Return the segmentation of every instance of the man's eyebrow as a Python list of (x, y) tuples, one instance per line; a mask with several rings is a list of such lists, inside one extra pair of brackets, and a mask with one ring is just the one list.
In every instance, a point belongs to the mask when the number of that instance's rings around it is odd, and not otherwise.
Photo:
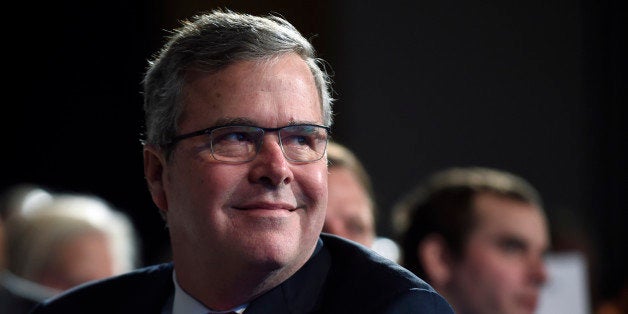
[(315, 121), (297, 120), (292, 120), (287, 124), (290, 125), (299, 125), (303, 124), (316, 125), (322, 125), (323, 123)]
[(214, 127), (218, 126), (239, 125), (254, 126), (256, 125), (253, 120), (247, 118), (239, 117), (235, 118), (223, 117), (224, 118), (220, 118), (215, 122)]

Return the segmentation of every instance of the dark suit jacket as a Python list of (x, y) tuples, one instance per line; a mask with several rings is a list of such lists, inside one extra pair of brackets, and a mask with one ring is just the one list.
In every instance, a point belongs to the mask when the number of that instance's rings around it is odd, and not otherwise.
[[(335, 236), (323, 234), (316, 253), (302, 268), (285, 282), (250, 302), (244, 314), (269, 313), (277, 314), (288, 313), (300, 314), (311, 313), (417, 313), (430, 314), (453, 313), (449, 304), (426, 283), (402, 267), (364, 247)], [(128, 274), (81, 286), (43, 303), (34, 310), (34, 314), (56, 313), (160, 313), (174, 293), (172, 278), (173, 265), (169, 263), (141, 269)]]
[(30, 313), (31, 309), (36, 306), (38, 302), (32, 299), (14, 293), (5, 287), (0, 285), (0, 314), (25, 314)]

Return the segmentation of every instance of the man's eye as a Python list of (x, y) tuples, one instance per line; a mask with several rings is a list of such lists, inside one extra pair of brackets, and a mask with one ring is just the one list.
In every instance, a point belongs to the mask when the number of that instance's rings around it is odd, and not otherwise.
[(509, 253), (515, 253), (524, 252), (526, 248), (526, 247), (525, 243), (519, 240), (515, 239), (503, 239), (499, 241), (498, 240), (498, 245), (502, 251)]
[(283, 144), (291, 146), (312, 146), (312, 142), (313, 142), (312, 138), (310, 136), (302, 135), (295, 135), (297, 134), (290, 136), (283, 139), (282, 140)]
[(246, 141), (247, 142), (252, 141), (252, 137), (250, 134), (243, 132), (229, 132), (231, 133), (227, 133), (214, 137), (214, 140), (213, 138), (214, 143), (220, 143), (224, 144), (240, 142)]

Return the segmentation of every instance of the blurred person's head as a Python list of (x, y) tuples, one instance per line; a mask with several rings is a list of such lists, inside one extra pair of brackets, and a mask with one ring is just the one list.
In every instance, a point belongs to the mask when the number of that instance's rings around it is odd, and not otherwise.
[(368, 174), (358, 158), (347, 148), (337, 143), (329, 142), (327, 149), (328, 167), (328, 203), (323, 232), (334, 234), (357, 242), (369, 247), (373, 245), (376, 236), (375, 223), (375, 204), (373, 199), (371, 182)]
[(137, 256), (137, 240), (134, 228), (130, 220), (122, 213), (114, 209), (102, 199), (91, 195), (65, 194), (56, 195), (52, 194), (52, 198), (11, 213), (5, 221), (7, 244), (7, 269), (11, 274), (50, 289), (51, 295), (88, 281), (101, 279), (132, 270), (136, 266)]
[(498, 313), (502, 314), (533, 313), (537, 305), (540, 289), (547, 279), (547, 273), (543, 260), (549, 245), (549, 232), (539, 193), (525, 180), (510, 173), (493, 169), (472, 167), (468, 168), (451, 168), (434, 174), (396, 205), (394, 209), (396, 228), (401, 231), (402, 265), (426, 280), (450, 302), (458, 314), (477, 314)]
[(4, 227), (5, 222), (12, 213), (17, 212), (36, 206), (41, 202), (49, 201), (51, 199), (51, 195), (44, 189), (36, 184), (26, 183), (21, 183), (9, 187), (3, 191), (0, 196), (0, 269), (3, 269), (6, 265), (6, 259), (5, 255), (6, 239)]

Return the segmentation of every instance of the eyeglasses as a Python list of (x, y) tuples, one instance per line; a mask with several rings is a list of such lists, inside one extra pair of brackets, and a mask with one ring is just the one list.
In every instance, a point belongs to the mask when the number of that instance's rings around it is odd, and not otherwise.
[(241, 163), (252, 161), (257, 155), (262, 145), (265, 132), (278, 132), (279, 141), (283, 154), (287, 160), (300, 163), (314, 162), (321, 159), (325, 154), (330, 128), (325, 126), (310, 124), (299, 124), (273, 128), (265, 128), (253, 126), (237, 125), (217, 126), (177, 136), (173, 138), (169, 145), (173, 145), (181, 140), (202, 135), (206, 136), (206, 144), (210, 149), (212, 157), (216, 160), (229, 163)]

